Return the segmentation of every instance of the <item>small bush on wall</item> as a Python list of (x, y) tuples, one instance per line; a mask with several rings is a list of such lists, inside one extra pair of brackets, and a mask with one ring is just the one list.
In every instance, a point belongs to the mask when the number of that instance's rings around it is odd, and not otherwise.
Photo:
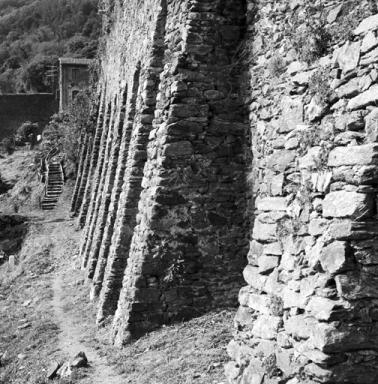
[(274, 78), (278, 78), (281, 74), (285, 72), (286, 68), (285, 62), (283, 58), (279, 55), (278, 54), (273, 56), (270, 60), (268, 64), (268, 71), (270, 76)]
[(327, 23), (325, 10), (322, 4), (317, 4), (313, 1), (309, 0), (305, 0), (304, 5), (293, 13), (288, 31), (294, 48), (298, 56), (298, 59), (309, 64), (313, 63), (317, 59), (326, 54), (329, 48), (331, 40), (331, 36), (327, 28)]
[(330, 68), (328, 67), (321, 67), (315, 71), (312, 75), (309, 80), (309, 91), (312, 96), (317, 96), (322, 104), (327, 104), (332, 94), (332, 90), (330, 86), (329, 78)]

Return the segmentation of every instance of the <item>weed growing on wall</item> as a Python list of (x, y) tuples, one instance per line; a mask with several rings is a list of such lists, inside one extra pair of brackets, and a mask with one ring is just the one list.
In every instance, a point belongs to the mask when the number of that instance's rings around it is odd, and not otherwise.
[(274, 55), (270, 60), (268, 64), (268, 71), (270, 76), (274, 78), (277, 78), (285, 72), (286, 68), (286, 66), (284, 60), (281, 55)]
[(375, 0), (370, 0), (368, 7), (364, 4), (356, 4), (356, 1), (348, 1), (344, 3), (340, 16), (335, 23), (331, 26), (329, 30), (332, 37), (332, 43), (338, 43), (347, 40), (351, 40), (354, 38), (353, 31), (359, 24), (362, 20), (374, 14), (378, 13), (377, 4)]
[(309, 93), (313, 96), (317, 96), (320, 102), (324, 105), (328, 104), (329, 101), (332, 94), (332, 90), (330, 86), (329, 80), (329, 76), (330, 68), (326, 67), (320, 67), (313, 73), (309, 80)]
[(300, 144), (299, 152), (300, 156), (306, 154), (309, 148), (319, 145), (320, 141), (319, 127), (315, 126), (309, 126), (308, 129), (304, 129), (298, 132), (298, 140)]
[(311, 0), (305, 0), (303, 6), (292, 14), (290, 25), (288, 29), (288, 32), (294, 48), (298, 56), (298, 59), (309, 64), (313, 63), (317, 59), (326, 54), (329, 48), (331, 41), (331, 36), (327, 28), (326, 13), (323, 4), (316, 4)]

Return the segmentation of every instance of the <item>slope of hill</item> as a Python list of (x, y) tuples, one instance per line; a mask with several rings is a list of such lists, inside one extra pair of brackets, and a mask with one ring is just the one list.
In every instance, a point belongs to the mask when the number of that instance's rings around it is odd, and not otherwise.
[(45, 92), (51, 90), (51, 78), (47, 76), (48, 69), (57, 62), (58, 56), (67, 56), (91, 58), (95, 55), (100, 31), (100, 18), (97, 12), (97, 0), (0, 0), (0, 93), (29, 92)]

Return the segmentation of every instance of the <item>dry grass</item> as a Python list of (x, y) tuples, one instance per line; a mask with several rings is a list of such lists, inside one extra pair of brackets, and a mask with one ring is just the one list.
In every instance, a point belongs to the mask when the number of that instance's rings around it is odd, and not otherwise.
[(233, 310), (225, 310), (219, 313), (214, 312), (181, 324), (165, 327), (149, 334), (119, 352), (108, 346), (107, 353), (110, 362), (116, 365), (127, 378), (126, 383), (155, 384), (188, 384), (192, 383), (205, 384), (224, 382), (223, 366), (228, 358), (225, 349), (231, 338), (232, 320), (235, 314)]
[(117, 371), (125, 377), (125, 383), (134, 384), (214, 384), (225, 383), (223, 365), (228, 359), (226, 351), (226, 347), (232, 336), (232, 324), (235, 313), (235, 309), (212, 312), (187, 322), (164, 327), (143, 337), (127, 346), (121, 350), (112, 346), (109, 341), (110, 326), (98, 329), (94, 322), (97, 304), (88, 302), (89, 287), (84, 285), (82, 272), (78, 270), (72, 270), (65, 273), (64, 284), (66, 290), (64, 307), (67, 315), (75, 318), (77, 326), (82, 328), (82, 342), (95, 349), (113, 365)]
[(77, 269), (80, 260), (76, 259), (75, 263), (70, 262), (67, 266), (64, 275), (64, 309), (68, 316), (74, 319), (74, 324), (81, 328), (81, 342), (96, 350), (121, 374), (125, 377), (125, 384), (190, 384), (216, 384), (225, 382), (223, 366), (228, 359), (226, 351), (226, 347), (232, 336), (232, 324), (235, 313), (235, 309), (212, 312), (190, 321), (169, 326), (165, 326), (158, 330), (150, 333), (120, 350), (112, 346), (109, 341), (110, 325), (99, 329), (95, 326), (96, 303), (89, 303), (89, 286), (85, 284), (82, 272)]
[(14, 271), (10, 271), (7, 264), (0, 268), (0, 352), (5, 355), (2, 360), (0, 371), (0, 384), (14, 384), (34, 383), (36, 378), (47, 368), (50, 362), (49, 356), (54, 353), (54, 344), (58, 330), (49, 307), (52, 292), (50, 286), (50, 275), (52, 271), (51, 258), (48, 244), (35, 244), (34, 250), (28, 256)]
[(31, 210), (38, 209), (39, 205), (39, 196), (41, 196), (44, 186), (38, 180), (36, 167), (34, 163), (34, 158), (37, 152), (24, 149), (19, 149), (12, 154), (12, 155), (0, 157), (0, 174), (2, 179), (14, 187), (5, 194), (0, 196), (0, 203), (3, 213), (13, 213), (17, 211), (20, 213), (29, 213)]

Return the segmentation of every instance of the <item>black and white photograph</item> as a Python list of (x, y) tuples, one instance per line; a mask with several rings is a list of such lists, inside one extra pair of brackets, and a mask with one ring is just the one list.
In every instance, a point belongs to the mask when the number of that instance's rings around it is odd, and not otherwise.
[(0, 0), (0, 384), (378, 384), (378, 0)]

